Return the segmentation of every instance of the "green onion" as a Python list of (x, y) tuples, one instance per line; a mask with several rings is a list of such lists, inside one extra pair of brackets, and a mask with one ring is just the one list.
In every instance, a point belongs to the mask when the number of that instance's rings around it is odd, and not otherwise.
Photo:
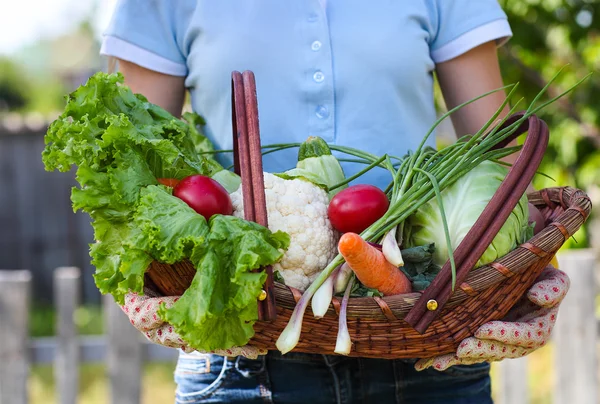
[[(386, 188), (386, 193), (391, 193), (389, 210), (378, 220), (360, 234), (367, 241), (374, 242), (380, 240), (388, 231), (399, 225), (418, 209), (434, 197), (439, 197), (442, 191), (484, 161), (489, 160), (498, 160), (519, 150), (519, 146), (496, 150), (492, 150), (494, 146), (502, 142), (514, 133), (523, 122), (542, 108), (571, 91), (588, 77), (588, 75), (560, 95), (538, 107), (534, 105), (546, 91), (550, 84), (557, 78), (558, 73), (539, 93), (520, 119), (500, 131), (500, 126), (507, 120), (506, 116), (486, 134), (486, 132), (494, 123), (516, 91), (517, 84), (503, 87), (486, 93), (454, 108), (439, 118), (423, 139), (415, 151), (410, 153), (403, 159), (386, 155), (382, 158), (356, 149), (336, 147), (337, 150), (371, 162), (370, 166), (381, 165), (389, 169), (393, 179), (392, 183)], [(427, 140), (439, 124), (451, 114), (469, 104), (488, 95), (509, 88), (511, 89), (505, 100), (492, 117), (475, 135), (462, 137), (453, 145), (440, 151), (436, 151), (425, 146)], [(337, 255), (308, 288), (296, 306), (289, 322), (277, 341), (277, 345), (283, 353), (293, 349), (297, 343), (302, 325), (302, 319), (309, 300), (320, 286), (343, 261), (342, 255)], [(450, 253), (454, 288), (456, 273), (452, 253)], [(447, 243), (450, 243), (445, 215), (442, 211)], [(401, 162), (397, 170), (389, 158), (393, 158)], [(510, 111), (509, 116), (517, 110), (515, 105)]]

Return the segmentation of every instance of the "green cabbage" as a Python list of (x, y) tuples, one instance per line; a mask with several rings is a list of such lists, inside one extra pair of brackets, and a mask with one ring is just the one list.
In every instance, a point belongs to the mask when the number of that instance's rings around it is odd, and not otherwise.
[[(442, 200), (450, 235), (451, 245), (453, 249), (457, 248), (481, 214), (506, 176), (508, 171), (505, 167), (493, 162), (485, 161), (441, 192)], [(434, 197), (405, 221), (403, 237), (406, 248), (433, 243), (435, 244), (434, 263), (441, 266), (449, 259), (447, 244), (441, 215), (437, 199)], [(490, 263), (506, 254), (528, 239), (533, 232), (528, 222), (529, 215), (526, 195), (523, 195), (503, 226), (476, 264), (477, 267)]]

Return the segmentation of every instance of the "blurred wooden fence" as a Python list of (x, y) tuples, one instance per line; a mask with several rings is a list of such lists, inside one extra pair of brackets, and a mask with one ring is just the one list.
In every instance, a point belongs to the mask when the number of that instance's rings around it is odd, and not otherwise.
[(81, 278), (82, 296), (87, 302), (98, 303), (100, 296), (95, 287), (92, 277), (94, 270), (90, 263), (88, 244), (93, 242), (93, 233), (88, 214), (79, 212), (74, 215), (70, 199), (70, 189), (77, 184), (75, 180), (75, 171), (62, 174), (44, 171), (41, 154), (44, 147), (45, 120), (32, 123), (16, 114), (10, 126), (8, 118), (0, 121), (0, 215), (0, 268), (7, 269), (28, 268), (32, 274), (32, 292), (37, 302), (47, 303), (53, 300), (53, 289), (52, 270), (59, 266), (67, 265), (80, 267), (85, 275)]
[[(106, 362), (112, 404), (140, 404), (141, 390), (141, 374), (144, 361), (175, 361), (178, 351), (148, 343), (142, 335), (130, 325), (126, 317), (109, 296), (103, 300), (106, 335), (83, 337), (77, 335), (73, 314), (80, 303), (80, 270), (73, 267), (62, 267), (54, 271), (55, 304), (57, 312), (57, 337), (28, 339), (28, 318), (32, 276), (29, 271), (0, 271), (0, 404), (26, 404), (28, 400), (28, 381), (29, 365), (37, 363), (54, 363), (57, 399), (58, 404), (75, 404), (77, 400), (79, 365), (84, 362)], [(556, 404), (596, 404), (598, 400), (597, 390), (598, 366), (597, 344), (598, 322), (595, 315), (596, 281), (595, 277), (600, 269), (596, 267), (596, 258), (592, 250), (578, 250), (559, 255), (560, 267), (569, 274), (572, 282), (571, 290), (563, 302), (553, 334), (556, 343), (554, 369), (555, 385), (553, 397)], [(515, 360), (506, 360), (500, 364), (500, 392), (500, 402), (504, 404), (523, 404), (529, 402), (527, 379), (527, 357)]]

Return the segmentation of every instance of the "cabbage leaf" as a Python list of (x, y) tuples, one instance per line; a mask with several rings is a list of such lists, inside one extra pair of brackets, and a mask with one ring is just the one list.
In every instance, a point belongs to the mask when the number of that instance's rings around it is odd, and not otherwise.
[[(481, 214), (508, 173), (507, 169), (499, 164), (489, 161), (484, 161), (453, 184), (441, 192), (443, 207), (446, 215), (452, 248), (454, 251), (467, 234)], [(442, 267), (449, 258), (448, 248), (437, 198), (433, 198), (421, 207), (405, 221), (403, 238), (407, 248), (433, 243), (435, 247), (433, 258), (434, 263)], [(511, 251), (519, 244), (525, 241), (531, 233), (531, 227), (528, 223), (528, 215), (527, 196), (523, 195), (496, 236), (476, 264), (477, 267), (490, 263)]]

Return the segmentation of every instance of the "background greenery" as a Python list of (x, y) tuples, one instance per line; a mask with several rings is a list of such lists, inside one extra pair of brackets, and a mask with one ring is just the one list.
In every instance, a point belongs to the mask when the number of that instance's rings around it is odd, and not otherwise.
[[(592, 76), (569, 96), (560, 100), (547, 108), (540, 115), (549, 125), (551, 135), (549, 145), (540, 170), (553, 178), (556, 182), (538, 175), (533, 184), (538, 188), (557, 186), (573, 186), (584, 190), (593, 195), (597, 195), (600, 179), (600, 79), (600, 0), (500, 0), (501, 4), (508, 15), (514, 36), (499, 52), (502, 72), (506, 83), (519, 82), (518, 97), (523, 97), (526, 106), (555, 73), (564, 66), (568, 65), (553, 86), (549, 90), (549, 95), (556, 95), (591, 72)], [(583, 248), (591, 246), (589, 222), (576, 236), (577, 243), (571, 238), (565, 248)]]

